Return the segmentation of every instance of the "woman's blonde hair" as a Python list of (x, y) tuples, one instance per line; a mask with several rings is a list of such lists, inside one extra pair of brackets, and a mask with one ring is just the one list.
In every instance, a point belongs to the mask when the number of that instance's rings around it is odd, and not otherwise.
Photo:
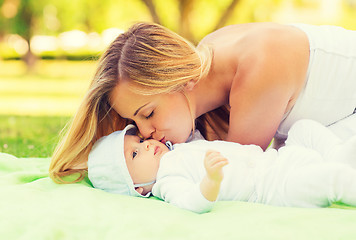
[[(66, 129), (65, 133), (53, 154), (49, 170), (50, 177), (57, 183), (71, 183), (80, 181), (86, 176), (88, 155), (93, 145), (99, 138), (117, 130), (123, 129), (129, 122), (118, 115), (111, 107), (109, 103), (110, 93), (119, 82), (124, 79), (132, 82), (133, 90), (141, 94), (150, 95), (183, 91), (185, 84), (191, 80), (198, 81), (208, 74), (212, 58), (212, 54), (209, 48), (204, 46), (198, 49), (186, 40), (175, 33), (159, 25), (151, 23), (137, 23), (116, 38), (100, 58), (96, 72), (88, 90), (77, 112)], [(77, 174), (74, 179), (65, 179), (65, 177), (73, 174)]]

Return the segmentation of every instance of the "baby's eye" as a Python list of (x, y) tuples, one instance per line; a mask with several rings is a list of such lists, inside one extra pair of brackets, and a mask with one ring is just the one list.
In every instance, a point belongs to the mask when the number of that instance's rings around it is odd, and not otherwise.
[(134, 159), (137, 155), (137, 150), (135, 150), (132, 155), (132, 156)]
[(139, 142), (142, 143), (145, 141), (142, 139), (140, 139)]

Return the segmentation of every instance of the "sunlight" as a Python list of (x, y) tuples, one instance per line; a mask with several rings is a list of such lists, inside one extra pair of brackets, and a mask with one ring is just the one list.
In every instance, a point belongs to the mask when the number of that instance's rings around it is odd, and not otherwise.
[(24, 55), (28, 50), (28, 48), (29, 48), (27, 43), (20, 35), (14, 34), (9, 34), (11, 35), (7, 35), (6, 40), (7, 44), (17, 53), (20, 55)]
[(67, 51), (72, 51), (80, 48), (85, 47), (88, 41), (88, 37), (86, 33), (82, 31), (78, 30), (74, 30), (70, 31), (61, 33), (58, 37), (60, 47), (64, 50)]
[(37, 35), (32, 38), (30, 44), (32, 51), (36, 54), (40, 54), (44, 52), (51, 51), (55, 51), (59, 49), (57, 38), (53, 36), (51, 36)]

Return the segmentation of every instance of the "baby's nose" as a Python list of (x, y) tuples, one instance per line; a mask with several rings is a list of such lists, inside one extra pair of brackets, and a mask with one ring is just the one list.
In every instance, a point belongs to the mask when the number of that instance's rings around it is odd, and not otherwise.
[(146, 140), (144, 143), (144, 148), (147, 152), (150, 148), (150, 144), (149, 141)]

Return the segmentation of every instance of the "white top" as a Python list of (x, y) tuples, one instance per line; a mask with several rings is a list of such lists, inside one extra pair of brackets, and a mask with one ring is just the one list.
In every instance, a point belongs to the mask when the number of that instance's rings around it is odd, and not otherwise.
[[(304, 88), (299, 95), (293, 108), (286, 114), (277, 131), (276, 137), (282, 139), (286, 139), (288, 131), (295, 121), (302, 119), (312, 119), (321, 123), (325, 126), (329, 126), (351, 116), (356, 109), (356, 31), (346, 30), (340, 27), (334, 26), (315, 26), (304, 24), (294, 24), (294, 26), (305, 32), (309, 40), (310, 46), (310, 56), (309, 65)], [(355, 119), (352, 125), (356, 125)]]
[(207, 150), (211, 149), (218, 151), (229, 160), (229, 164), (223, 168), (224, 174), (224, 178), (221, 184), (219, 195), (217, 200), (228, 200), (256, 201), (255, 188), (256, 179), (264, 169), (268, 169), (272, 165), (271, 161), (277, 158), (277, 150), (271, 149), (264, 153), (260, 147), (255, 145), (241, 145), (237, 143), (218, 141), (210, 141), (198, 140), (190, 143), (174, 144), (174, 150), (165, 154), (161, 160), (157, 176), (157, 181), (152, 190), (152, 194), (168, 202), (181, 208), (200, 213), (210, 211), (214, 203), (209, 201), (201, 194), (200, 187), (200, 183), (206, 173), (204, 166), (204, 158)]

